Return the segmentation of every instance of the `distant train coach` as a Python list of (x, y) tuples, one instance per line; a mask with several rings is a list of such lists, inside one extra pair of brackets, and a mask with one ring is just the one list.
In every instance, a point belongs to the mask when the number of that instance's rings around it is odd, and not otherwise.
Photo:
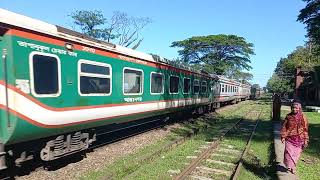
[(217, 83), (213, 90), (214, 96), (214, 107), (220, 107), (221, 104), (232, 103), (236, 103), (245, 100), (249, 99), (250, 93), (250, 88), (251, 86), (246, 84), (242, 84), (234, 80), (231, 80), (222, 76), (217, 75), (213, 75), (213, 79), (214, 77), (217, 81), (215, 82)]
[(255, 100), (255, 99), (259, 99), (264, 93), (263, 89), (259, 87), (251, 86), (251, 88), (250, 99)]
[(250, 92), (250, 86), (218, 76), (186, 68), (171, 65), (150, 55), (112, 44), (93, 39), (76, 32), (4, 10), (0, 8), (0, 52), (2, 60), (0, 64), (0, 169), (5, 169), (9, 163), (19, 164), (38, 156), (44, 161), (51, 161), (86, 149), (99, 137), (99, 133), (103, 133), (126, 125), (143, 123), (155, 118), (167, 118), (170, 114), (181, 111), (202, 113), (217, 107), (222, 103), (235, 103), (249, 98)]

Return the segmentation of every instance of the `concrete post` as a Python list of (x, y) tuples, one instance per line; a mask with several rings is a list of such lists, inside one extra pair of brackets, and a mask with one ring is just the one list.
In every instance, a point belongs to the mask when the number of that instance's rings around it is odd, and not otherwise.
[(294, 95), (294, 99), (301, 99), (299, 98), (300, 94), (299, 96), (299, 92), (298, 90), (301, 85), (303, 82), (303, 78), (302, 74), (301, 67), (299, 67), (296, 69), (295, 80), (295, 88)]
[(280, 121), (281, 111), (281, 101), (280, 96), (276, 93), (273, 97), (272, 113), (272, 117), (273, 121)]

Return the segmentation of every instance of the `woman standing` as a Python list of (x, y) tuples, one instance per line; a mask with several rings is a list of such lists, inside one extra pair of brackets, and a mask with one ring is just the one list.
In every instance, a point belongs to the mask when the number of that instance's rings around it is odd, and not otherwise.
[(301, 154), (303, 149), (307, 147), (309, 141), (308, 130), (308, 122), (306, 118), (302, 112), (301, 104), (296, 102), (294, 102), (291, 106), (291, 113), (287, 114), (287, 115), (281, 129), (281, 140), (284, 144), (285, 141), (284, 162), (290, 172), (294, 174), (296, 173), (296, 168), (297, 162)]

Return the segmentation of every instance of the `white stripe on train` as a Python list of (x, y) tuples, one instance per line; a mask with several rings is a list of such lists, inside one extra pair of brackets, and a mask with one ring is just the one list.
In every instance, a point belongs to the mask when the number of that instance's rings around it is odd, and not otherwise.
[[(8, 93), (9, 109), (19, 113), (39, 123), (46, 125), (53, 126), (69, 124), (74, 123), (79, 123), (96, 119), (110, 118), (120, 116), (128, 115), (136, 113), (142, 113), (148, 111), (152, 111), (168, 109), (183, 106), (189, 105), (209, 102), (208, 98), (185, 99), (169, 101), (163, 102), (163, 101), (147, 103), (129, 105), (125, 105), (109, 107), (92, 108), (84, 109), (71, 110), (57, 111), (51, 110), (41, 106), (31, 100), (9, 88), (8, 89)], [(6, 106), (6, 100), (5, 96), (1, 96), (0, 99), (0, 104)], [(5, 95), (5, 89), (4, 85), (0, 84), (0, 94)]]

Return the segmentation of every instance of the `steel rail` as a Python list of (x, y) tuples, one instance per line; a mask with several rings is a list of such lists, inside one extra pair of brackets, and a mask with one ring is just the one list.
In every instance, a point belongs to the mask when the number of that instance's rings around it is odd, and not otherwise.
[[(192, 131), (189, 136), (179, 138), (175, 140), (168, 143), (156, 151), (152, 153), (152, 154), (142, 158), (139, 160), (136, 161), (139, 162), (147, 162), (153, 159), (159, 155), (159, 154), (167, 151), (179, 145), (183, 144), (186, 140), (190, 139), (190, 138), (198, 133), (197, 131)], [(215, 112), (219, 112), (224, 110), (230, 108), (230, 106), (225, 106), (220, 108)], [(125, 177), (122, 179), (131, 179), (128, 177), (130, 177), (136, 172), (132, 172), (134, 173), (129, 174)], [(108, 177), (108, 179), (113, 179), (110, 177)], [(248, 110), (248, 112), (246, 114), (250, 112)]]
[(240, 173), (241, 168), (243, 163), (243, 159), (250, 147), (251, 141), (255, 133), (257, 127), (260, 121), (260, 119), (259, 119), (262, 113), (262, 110), (261, 110), (257, 118), (257, 121), (253, 130), (251, 133), (250, 137), (247, 142), (246, 147), (242, 154), (240, 159), (234, 172), (232, 176), (231, 175), (232, 179), (233, 180), (239, 179), (238, 178), (238, 177)]
[[(146, 132), (151, 131), (158, 128), (163, 127), (163, 123), (158, 126), (149, 128), (145, 130), (132, 134), (125, 136), (109, 141), (92, 146), (91, 146), (87, 149), (92, 149), (101, 147), (105, 145), (113, 143), (121, 140), (135, 136)], [(164, 121), (162, 119), (158, 119), (156, 120), (146, 122), (123, 128), (112, 131), (105, 132), (103, 133), (97, 134), (97, 137), (122, 131), (122, 130), (126, 130), (131, 129), (137, 127), (141, 127), (144, 125), (153, 124), (156, 122)], [(169, 143), (167, 147), (169, 147), (183, 143), (179, 141), (184, 141), (188, 138), (182, 138), (176, 140), (171, 143)], [(214, 112), (219, 112), (224, 110), (230, 108), (230, 106), (225, 106), (218, 109)], [(195, 132), (194, 132), (189, 135), (191, 135), (195, 134)], [(193, 118), (193, 116), (190, 116), (190, 118)], [(213, 113), (212, 111), (211, 113)], [(200, 115), (199, 117), (201, 117)]]
[[(153, 127), (151, 127), (151, 126), (143, 130), (138, 130), (140, 131), (124, 136), (119, 137), (121, 138), (116, 138), (102, 143), (100, 142), (98, 144), (90, 146), (84, 151), (88, 151), (86, 153), (91, 150), (103, 147), (103, 146), (121, 141), (121, 140), (136, 136), (137, 135), (142, 134), (146, 132), (153, 131), (153, 130), (161, 128), (169, 124), (163, 124), (163, 123), (157, 126)], [(111, 137), (112, 135), (118, 132), (118, 133), (124, 130), (128, 130), (136, 128), (154, 124), (158, 121), (159, 122), (164, 120), (162, 119), (156, 119), (158, 120), (148, 121), (150, 122), (141, 123), (131, 126), (124, 128), (119, 129), (99, 134), (98, 135), (97, 137), (107, 135), (105, 134), (110, 134)], [(166, 147), (163, 148), (151, 154), (154, 156), (158, 153), (160, 153), (170, 149), (181, 144), (186, 140), (189, 138), (187, 137), (184, 138), (176, 140), (167, 144)], [(3, 171), (3, 176), (0, 176), (0, 180), (6, 179), (10, 179), (15, 175), (11, 174), (13, 169), (11, 168), (4, 172)], [(35, 165), (35, 169), (29, 172), (35, 172), (40, 170), (40, 168), (44, 166), (42, 162), (35, 162), (34, 167)], [(231, 106), (224, 106), (211, 113), (224, 111), (225, 109), (229, 109), (230, 107), (237, 106), (235, 105)], [(142, 160), (148, 160), (153, 157), (149, 156), (151, 157), (146, 157)], [(194, 116), (190, 116), (191, 119)], [(8, 174), (7, 176), (5, 175), (4, 174)], [(236, 104), (239, 105), (241, 104)]]
[[(221, 135), (218, 139), (213, 142), (212, 143), (203, 153), (191, 162), (189, 166), (184, 169), (176, 178), (175, 176), (175, 180), (181, 180), (186, 179), (189, 174), (198, 166), (203, 159), (207, 159), (218, 146), (221, 142), (225, 136), (226, 135), (233, 129), (242, 121), (246, 118), (243, 118), (241, 119), (234, 124), (236, 125), (233, 126)], [(248, 114), (252, 113), (252, 111), (248, 111), (245, 115), (244, 117), (248, 116)]]

